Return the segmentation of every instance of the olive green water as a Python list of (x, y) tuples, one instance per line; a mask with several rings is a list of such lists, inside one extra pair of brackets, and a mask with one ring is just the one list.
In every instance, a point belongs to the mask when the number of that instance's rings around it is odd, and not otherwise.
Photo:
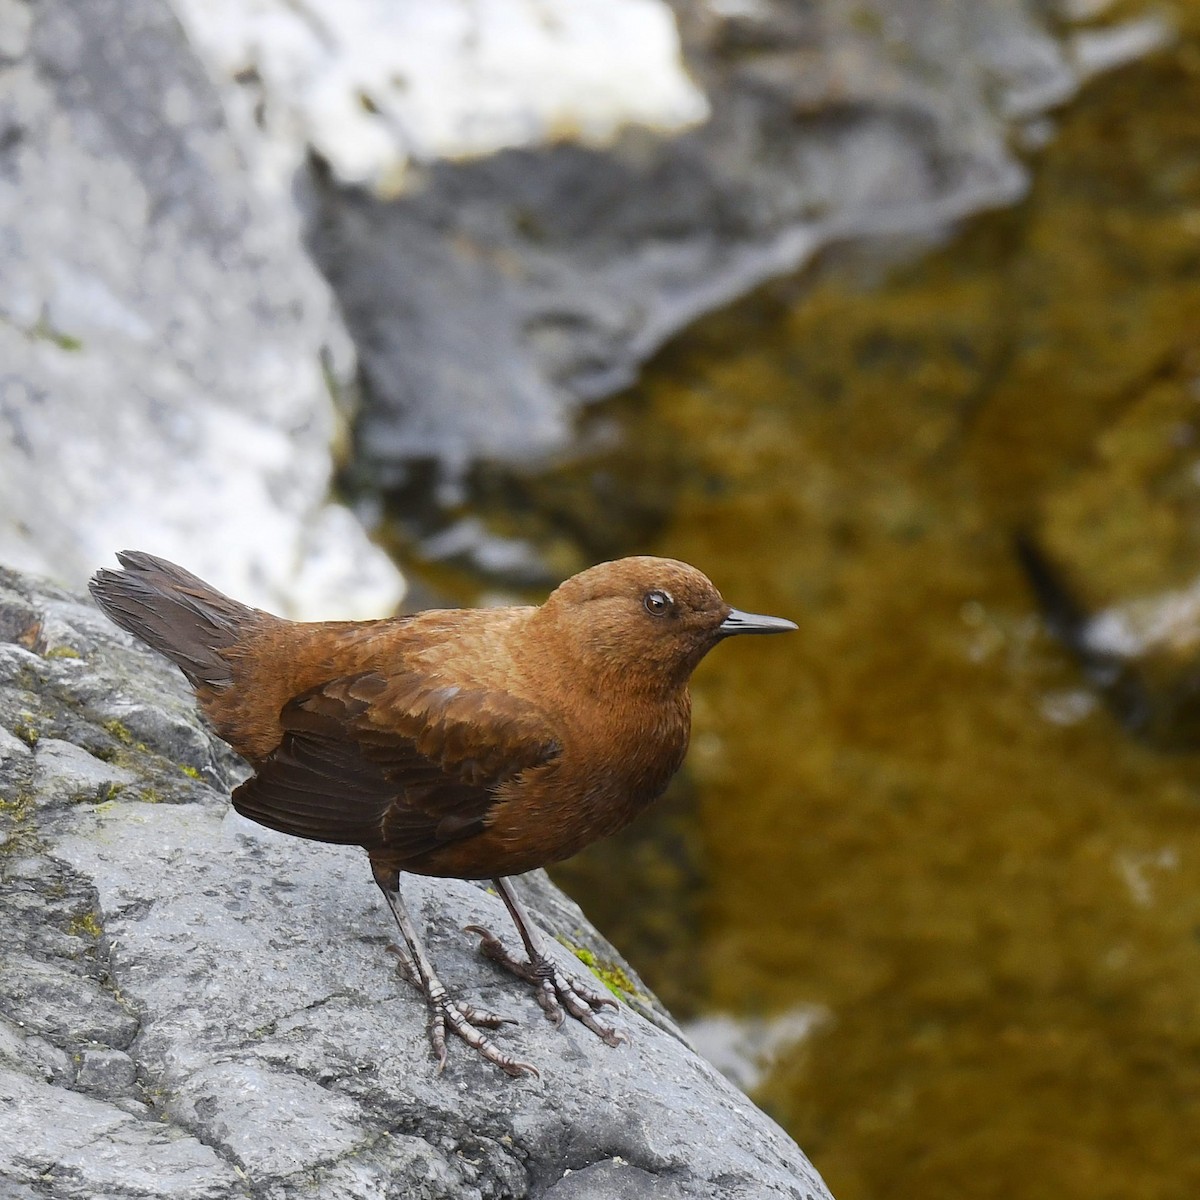
[[(1197, 751), (1168, 753), (1131, 737), (1085, 688), (1078, 666), (1046, 635), (1013, 552), (1013, 531), (1031, 529), (1093, 608), (1187, 584), (1200, 572), (1200, 14), (1180, 7), (1187, 36), (1170, 52), (1097, 81), (1059, 117), (1057, 135), (1035, 164), (1034, 192), (1018, 210), (977, 219), (942, 247), (884, 272), (863, 266), (879, 256), (833, 252), (805, 275), (694, 329), (654, 363), (636, 392), (592, 418), (618, 441), (567, 466), (480, 488), (485, 511), (553, 547), (567, 569), (602, 554), (653, 551), (706, 568), (735, 605), (795, 617), (802, 630), (786, 639), (742, 639), (719, 647), (696, 675), (694, 752), (654, 851), (637, 840), (604, 850), (568, 874), (651, 982), (679, 1007), (769, 1015), (814, 1002), (830, 1013), (816, 1035), (783, 1056), (756, 1098), (795, 1134), (840, 1200), (1200, 1197), (1200, 728), (1173, 731)], [(1189, 663), (1177, 650), (1146, 666), (1152, 700), (1173, 713), (1171, 691)], [(679, 913), (700, 918), (704, 937), (691, 943)]]

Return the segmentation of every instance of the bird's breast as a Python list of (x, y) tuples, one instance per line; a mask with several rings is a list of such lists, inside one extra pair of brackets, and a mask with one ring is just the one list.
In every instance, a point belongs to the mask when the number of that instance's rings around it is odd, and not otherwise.
[(471, 838), (449, 844), (400, 865), (405, 870), (434, 875), (482, 878), (521, 873), (566, 859), (593, 842), (621, 830), (664, 790), (686, 755), (690, 726), (690, 706), (686, 693), (667, 707), (644, 706), (639, 712), (626, 705), (618, 712), (588, 711), (586, 705), (573, 705), (573, 718), (560, 723), (562, 752), (550, 761), (528, 769), (500, 786), (484, 830)]
[(516, 867), (502, 873), (526, 870), (568, 858), (592, 842), (620, 831), (661, 794), (682, 763), (687, 750), (690, 728), (690, 709), (685, 696), (682, 703), (639, 712), (603, 713), (564, 729), (563, 750), (557, 759), (527, 771), (502, 789), (502, 798), (493, 810), (485, 838)]

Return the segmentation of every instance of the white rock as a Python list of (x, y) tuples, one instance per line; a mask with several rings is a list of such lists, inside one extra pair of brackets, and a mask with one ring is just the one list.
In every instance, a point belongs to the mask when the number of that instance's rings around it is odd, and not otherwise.
[(299, 162), (308, 144), (318, 149), (343, 181), (395, 187), (409, 161), (482, 156), (504, 148), (568, 139), (602, 145), (623, 127), (636, 124), (673, 132), (708, 116), (708, 102), (684, 72), (673, 14), (662, 0), (427, 0), (397, 4), (392, 0), (311, 0), (302, 6), (283, 0), (171, 0), (195, 46), (229, 97), (229, 79), (244, 83), (239, 108), (243, 127), (265, 128), (273, 145), (272, 162), (262, 164), (284, 176)]
[(174, 559), (245, 601), (294, 617), (376, 617), (394, 609), (404, 586), (394, 568), (344, 509), (329, 507), (332, 448), (339, 422), (328, 381), (352, 375), (352, 352), (329, 293), (305, 254), (293, 202), (256, 188), (221, 117), (220, 104), (170, 13), (155, 3), (37, 6), (24, 60), (5, 68), (0, 115), (21, 133), (0, 176), (0, 361), (0, 562), (79, 586), (119, 549), (143, 549)]

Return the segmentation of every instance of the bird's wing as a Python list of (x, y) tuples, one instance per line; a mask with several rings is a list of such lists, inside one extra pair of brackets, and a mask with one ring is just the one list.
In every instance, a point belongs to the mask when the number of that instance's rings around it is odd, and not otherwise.
[(385, 676), (369, 673), (330, 681), (290, 701), (280, 713), (284, 734), (279, 746), (257, 765), (256, 775), (233, 792), (233, 804), (240, 813), (264, 825), (299, 837), (396, 851), (403, 858), (481, 832), (499, 786), (530, 767), (549, 761), (561, 751), (539, 709), (504, 692), (434, 686), (418, 675)]

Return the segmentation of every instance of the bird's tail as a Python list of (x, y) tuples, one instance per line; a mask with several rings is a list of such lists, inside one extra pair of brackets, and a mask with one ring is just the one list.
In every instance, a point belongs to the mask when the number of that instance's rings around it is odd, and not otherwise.
[(89, 588), (99, 607), (116, 623), (178, 666), (194, 687), (226, 688), (234, 681), (230, 664), (222, 652), (243, 639), (250, 627), (270, 619), (269, 615), (229, 598), (189, 572), (168, 561), (143, 552), (125, 551), (116, 555), (125, 570), (101, 569), (91, 579)]

